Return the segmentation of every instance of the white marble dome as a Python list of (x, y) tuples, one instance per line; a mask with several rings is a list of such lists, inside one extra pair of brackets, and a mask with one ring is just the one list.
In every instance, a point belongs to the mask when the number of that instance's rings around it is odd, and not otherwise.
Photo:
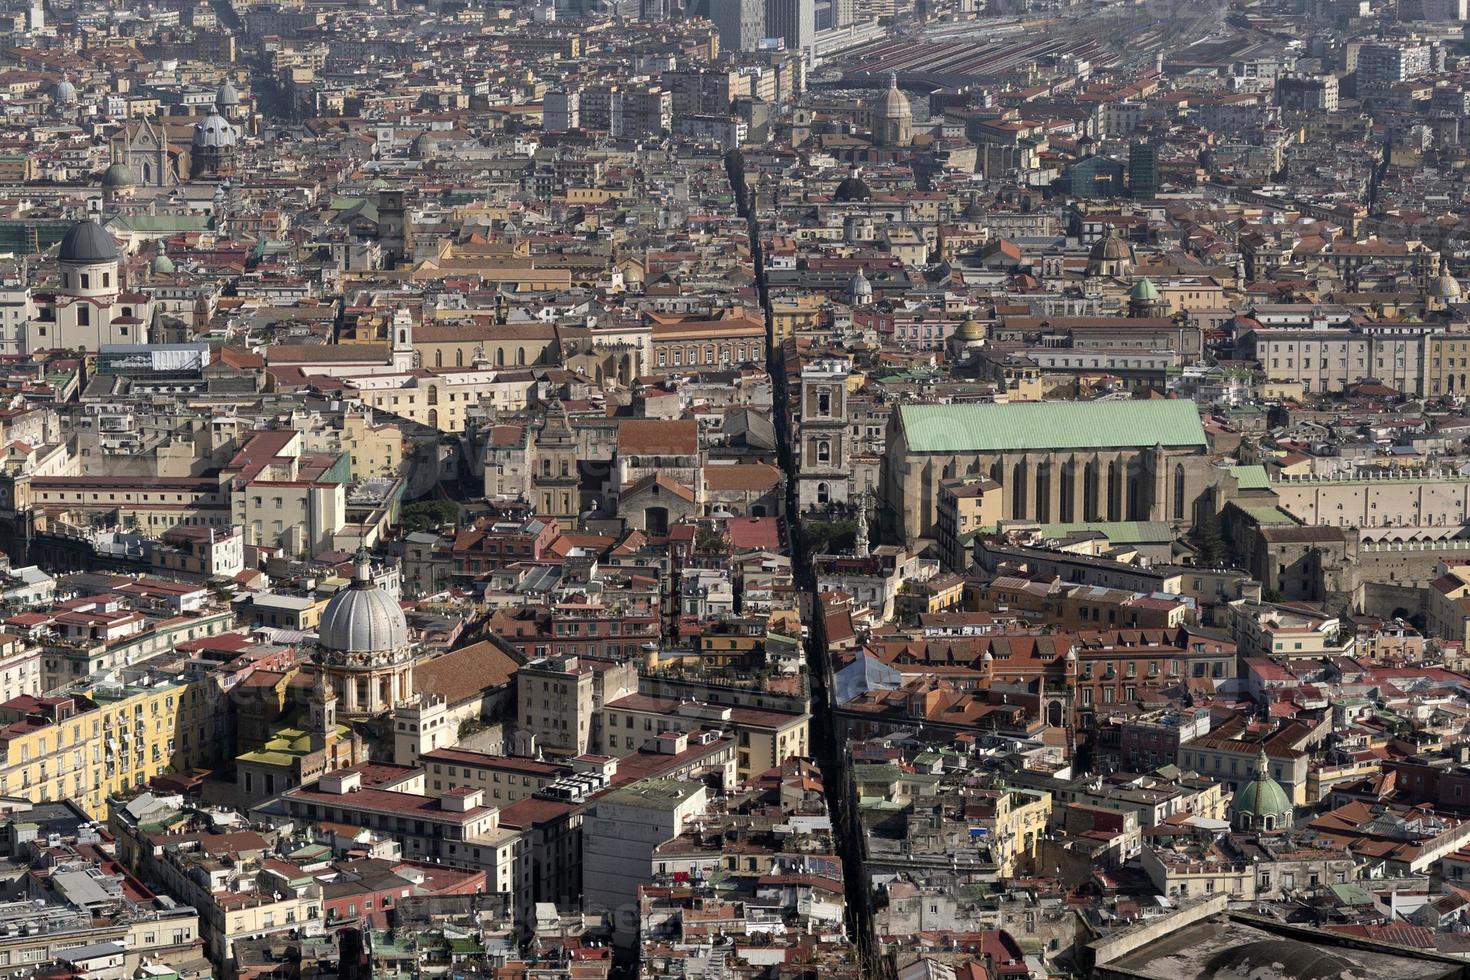
[(373, 582), (361, 566), (351, 586), (338, 592), (327, 604), (318, 625), (318, 645), (329, 653), (396, 653), (407, 647), (409, 641), (406, 620), (400, 604), (390, 595)]

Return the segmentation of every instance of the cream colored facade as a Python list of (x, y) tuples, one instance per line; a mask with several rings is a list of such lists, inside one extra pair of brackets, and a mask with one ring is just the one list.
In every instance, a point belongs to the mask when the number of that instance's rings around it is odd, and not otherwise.
[(1407, 395), (1422, 394), (1425, 378), (1424, 356), (1427, 338), (1421, 333), (1361, 333), (1342, 330), (1290, 331), (1258, 331), (1250, 333), (1250, 345), (1268, 383), (1300, 384), (1306, 394), (1341, 392), (1349, 385), (1374, 380)]
[(503, 411), (515, 411), (527, 408), (527, 397), (535, 382), (528, 373), (520, 372), (513, 378), (503, 378), (504, 371), (471, 369), (462, 371), (445, 371), (426, 376), (419, 374), (374, 375), (347, 379), (364, 404), (380, 411), (403, 417), (444, 432), (454, 433), (463, 432), (468, 410), (484, 403)]
[(164, 478), (148, 479), (62, 476), (36, 477), (26, 474), (8, 474), (0, 478), (0, 508), (19, 510), (33, 508), (75, 523), (84, 523), (80, 518), (94, 514), (125, 513), (139, 528), (159, 534), (179, 524), (227, 529), (232, 525), (228, 497), (216, 480), (205, 478)]
[(1466, 643), (1470, 636), (1470, 588), (1470, 566), (1440, 564), (1435, 581), (1422, 591), (1426, 598), (1425, 608), (1428, 633), (1436, 638)]
[(343, 528), (345, 521), (345, 484), (333, 482), (308, 483), (271, 481), (253, 483), (234, 495), (236, 522), (243, 526), (246, 544), (277, 547), (292, 555), (303, 555), (334, 544), (334, 536)]
[(735, 732), (737, 747), (737, 777), (746, 780), (765, 772), (791, 757), (808, 755), (810, 714), (789, 714), (694, 702), (668, 703), (663, 699), (636, 697), (611, 702), (603, 711), (603, 753), (619, 757), (633, 754), (661, 732), (691, 732), (703, 729), (723, 729)]
[(535, 736), (538, 749), (553, 757), (569, 757), (587, 753), (593, 744), (595, 717), (594, 680), (591, 669), (574, 657), (549, 657), (528, 662), (516, 674), (518, 726)]
[(1282, 508), (1306, 524), (1359, 528), (1363, 540), (1410, 540), (1413, 536), (1450, 537), (1470, 520), (1470, 477), (1458, 474), (1405, 471), (1379, 477), (1302, 477), (1276, 481), (1271, 485)]
[(530, 797), (558, 779), (563, 778), (570, 769), (562, 765), (517, 757), (503, 757), (451, 750), (441, 754), (429, 754), (421, 764), (425, 771), (429, 791), (434, 793), (461, 787), (483, 790), (487, 805), (504, 807)]
[(1186, 856), (1178, 856), (1146, 844), (1140, 855), (1140, 864), (1160, 894), (1181, 900), (1216, 895), (1226, 895), (1232, 900), (1246, 902), (1254, 900), (1256, 893), (1256, 877), (1250, 865), (1220, 860), (1201, 860)]
[[(1181, 768), (1234, 787), (1242, 785), (1253, 777), (1258, 745), (1227, 739), (1207, 737), (1180, 745), (1179, 764)], [(1294, 805), (1303, 805), (1307, 800), (1309, 757), (1305, 751), (1287, 754), (1269, 750), (1270, 776), (1284, 788)]]
[(1161, 300), (1165, 302), (1169, 313), (1175, 314), (1186, 311), (1215, 310), (1228, 308), (1222, 285), (1211, 277), (1198, 278), (1176, 278), (1153, 280)]
[(41, 648), (24, 643), (9, 634), (0, 634), (0, 705), (22, 695), (39, 695), (43, 690), (43, 678)]
[(1425, 394), (1429, 396), (1454, 395), (1463, 395), (1470, 390), (1470, 334), (1464, 333), (1435, 334), (1426, 338), (1425, 373)]
[(1001, 485), (989, 479), (953, 479), (940, 483), (937, 505), (936, 532), (942, 556), (951, 569), (964, 569), (966, 545), (975, 532), (983, 528), (994, 528), (1003, 517), (1003, 491)]
[(99, 977), (140, 975), (133, 972), (146, 963), (157, 966), (169, 963), (175, 957), (184, 960), (197, 958), (200, 924), (197, 912), (188, 906), (140, 913), (133, 919), (96, 917), (84, 913), (73, 921), (87, 923), (85, 927), (69, 928), (53, 919), (47, 923), (45, 916), (61, 913), (61, 909), (53, 905), (44, 916), (37, 916), (30, 902), (0, 903), (0, 915), (11, 927), (0, 933), (0, 971), (8, 976), (33, 974), (37, 965), (55, 963), (64, 952), (75, 954), (78, 947), (115, 942), (121, 949), (115, 959), (122, 964), (118, 973), (89, 969), (84, 975)]
[(402, 431), (397, 425), (389, 422), (374, 424), (368, 413), (361, 411), (350, 411), (343, 416), (343, 423), (340, 429), (325, 427), (303, 433), (307, 452), (347, 453), (351, 463), (350, 474), (353, 481), (397, 476), (404, 457), (404, 443)]

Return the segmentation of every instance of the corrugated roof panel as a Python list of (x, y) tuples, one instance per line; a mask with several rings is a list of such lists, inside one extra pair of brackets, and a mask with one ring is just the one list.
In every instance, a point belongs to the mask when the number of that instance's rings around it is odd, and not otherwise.
[(1033, 450), (1137, 448), (1160, 445), (1171, 448), (1204, 448), (1207, 443), (1196, 405), (1183, 400), (1135, 400), (1095, 402), (1047, 402), (1007, 404), (909, 405), (899, 406), (900, 418), (910, 451), (924, 453), (1029, 451)]

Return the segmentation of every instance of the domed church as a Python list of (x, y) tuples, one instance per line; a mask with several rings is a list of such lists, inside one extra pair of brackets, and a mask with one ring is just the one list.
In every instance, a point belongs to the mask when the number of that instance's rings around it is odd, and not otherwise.
[(1258, 753), (1254, 780), (1242, 786), (1235, 794), (1230, 807), (1231, 826), (1238, 831), (1277, 832), (1290, 830), (1293, 826), (1293, 805), (1285, 789), (1269, 775), (1269, 759), (1263, 747)]
[(884, 93), (881, 115), (874, 123), (874, 143), (879, 146), (895, 148), (908, 147), (913, 143), (914, 136), (912, 107), (906, 95), (897, 87), (897, 73), (890, 73), (890, 86)]
[(196, 124), (193, 133), (190, 160), (190, 171), (192, 179), (216, 179), (234, 170), (239, 134), (235, 127), (215, 109), (203, 121)]
[(413, 669), (414, 658), (404, 614), (397, 600), (373, 581), (370, 561), (364, 549), (357, 553), (354, 577), (350, 586), (337, 593), (328, 603), (318, 624), (318, 646), (321, 671), (339, 697), (339, 712), (346, 718), (364, 718), (389, 712), (397, 703), (414, 698)]

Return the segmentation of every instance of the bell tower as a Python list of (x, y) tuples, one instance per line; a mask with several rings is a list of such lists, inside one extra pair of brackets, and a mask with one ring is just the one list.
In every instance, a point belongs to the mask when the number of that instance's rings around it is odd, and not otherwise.
[(801, 378), (801, 412), (799, 430), (799, 469), (798, 504), (801, 510), (823, 509), (833, 503), (846, 504), (851, 497), (850, 436), (849, 428), (847, 380), (851, 372), (851, 361), (839, 358), (830, 358), (812, 362), (803, 368)]
[(311, 694), (309, 734), (314, 749), (323, 750), (331, 747), (337, 741), (337, 721), (336, 716), (337, 700), (333, 685), (324, 673), (319, 671)]

